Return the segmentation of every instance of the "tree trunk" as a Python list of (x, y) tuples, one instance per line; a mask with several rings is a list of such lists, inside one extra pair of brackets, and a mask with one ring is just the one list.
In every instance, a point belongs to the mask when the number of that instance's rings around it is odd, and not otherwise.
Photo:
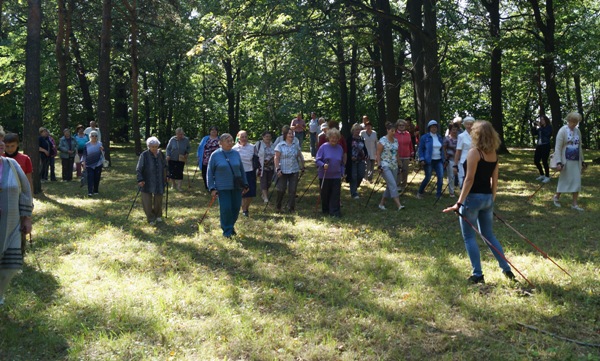
[(142, 153), (141, 135), (139, 121), (139, 80), (138, 57), (137, 39), (138, 37), (137, 10), (137, 0), (132, 0), (131, 4), (126, 0), (122, 0), (129, 12), (131, 40), (130, 44), (131, 64), (131, 77), (132, 99), (132, 130), (136, 154)]
[[(423, 31), (425, 38), (423, 51), (424, 59), (424, 78), (425, 82), (424, 91), (424, 98), (425, 104), (424, 112), (425, 122), (433, 119), (440, 122), (441, 110), (440, 112), (441, 94), (441, 83), (440, 66), (438, 56), (437, 25), (436, 0), (425, 0), (423, 3)], [(422, 129), (425, 130), (424, 126)]]
[(57, 0), (58, 28), (55, 46), (55, 52), (58, 68), (59, 82), (59, 124), (61, 131), (68, 127), (68, 90), (67, 67), (69, 43), (69, 36), (67, 28), (67, 14), (66, 5), (64, 0)]
[(528, 0), (532, 7), (537, 26), (542, 34), (542, 39), (544, 47), (544, 56), (542, 60), (542, 64), (544, 69), (544, 77), (546, 84), (546, 94), (551, 111), (552, 119), (553, 133), (554, 137), (563, 124), (560, 99), (557, 89), (555, 59), (556, 55), (555, 42), (555, 24), (556, 20), (554, 15), (553, 0), (546, 0), (545, 5), (545, 14), (542, 16), (539, 0)]
[[(399, 81), (396, 76), (396, 66), (394, 52), (394, 36), (392, 30), (392, 21), (388, 18), (378, 15), (377, 20), (378, 25), (377, 29), (379, 40), (379, 44), (381, 51), (381, 62), (385, 79), (384, 87), (387, 110), (387, 115), (386, 120), (392, 122), (396, 122), (399, 117), (399, 112), (400, 100), (399, 102), (400, 86)], [(391, 14), (391, 9), (389, 0), (372, 0), (372, 7), (383, 14)]]
[(38, 139), (39, 135), (38, 130), (42, 123), (41, 91), (40, 86), (40, 64), (41, 42), (40, 36), (42, 20), (41, 0), (28, 0), (27, 36), (26, 47), (26, 56), (25, 65), (26, 69), (25, 80), (24, 115), (23, 144), (24, 152), (30, 156), (33, 164), (33, 187), (35, 195), (41, 191), (41, 182), (39, 174), (39, 152)]
[(415, 123), (420, 129), (424, 129), (426, 124), (424, 108), (425, 110), (424, 69), (424, 39), (421, 31), (422, 27), (422, 4), (423, 0), (407, 0), (407, 6), (410, 23), (412, 24), (410, 41), (411, 55), (411, 59), (413, 67), (412, 72), (412, 77), (414, 93), (416, 118)]
[(229, 131), (234, 137), (240, 130), (238, 121), (236, 123), (235, 112), (235, 103), (234, 80), (233, 67), (232, 63), (232, 59), (228, 58), (223, 60), (223, 65), (225, 70), (226, 76), (226, 87), (225, 91), (228, 103), (228, 121)]
[(491, 122), (494, 128), (497, 132), (500, 138), (501, 142), (499, 153), (508, 153), (504, 138), (503, 127), (502, 87), (502, 50), (499, 45), (501, 39), (500, 32), (500, 0), (482, 0), (482, 3), (488, 12), (490, 20), (489, 27), (491, 37), (494, 41), (495, 45), (491, 53), (491, 64), (490, 68), (491, 86)]
[(339, 90), (340, 108), (340, 120), (342, 136), (346, 137), (350, 135), (350, 129), (348, 118), (348, 93), (347, 78), (345, 66), (344, 44), (340, 33), (337, 34), (337, 42), (334, 47), (337, 62), (338, 76), (337, 78)]
[(386, 119), (386, 107), (384, 99), (385, 95), (384, 86), (383, 74), (381, 66), (380, 48), (376, 43), (370, 51), (371, 57), (373, 63), (374, 73), (374, 85), (376, 94), (377, 106), (377, 118), (378, 120), (376, 128), (374, 125), (374, 127), (379, 134), (384, 134)]
[(149, 94), (149, 89), (146, 71), (142, 72), (142, 76), (144, 92), (144, 98), (145, 130), (145, 139), (149, 138), (151, 135), (150, 127), (151, 129), (151, 114)]
[(348, 117), (350, 121), (350, 126), (357, 122), (358, 118), (356, 113), (357, 91), (358, 69), (358, 47), (355, 42), (352, 47), (351, 63), (350, 80), (349, 102)]
[(112, 19), (111, 15), (112, 7), (112, 0), (103, 0), (102, 13), (102, 26), (100, 42), (99, 67), (98, 78), (98, 120), (100, 131), (102, 135), (102, 142), (104, 149), (106, 160), (110, 161), (110, 138), (111, 120), (110, 85), (111, 33)]

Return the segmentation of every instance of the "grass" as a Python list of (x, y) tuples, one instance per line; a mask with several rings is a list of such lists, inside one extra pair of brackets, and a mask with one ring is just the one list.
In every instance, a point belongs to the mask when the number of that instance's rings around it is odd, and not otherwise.
[[(139, 200), (128, 222), (125, 218), (136, 191), (134, 170), (136, 159), (131, 146), (115, 146), (112, 168), (103, 173), (99, 198), (87, 198), (78, 183), (44, 183), (44, 194), (36, 199), (33, 240), (23, 273), (16, 277), (8, 291), (4, 308), (0, 308), (0, 360), (454, 360), (477, 359), (500, 360), (600, 360), (600, 348), (582, 346), (522, 327), (519, 322), (565, 337), (599, 345), (600, 339), (599, 233), (599, 167), (591, 165), (583, 177), (582, 214), (567, 208), (567, 197), (563, 197), (563, 208), (555, 208), (550, 201), (555, 178), (527, 204), (526, 200), (537, 188), (531, 150), (515, 150), (502, 158), (500, 188), (496, 209), (503, 218), (538, 245), (574, 276), (570, 278), (498, 221), (494, 227), (508, 257), (537, 287), (531, 291), (524, 281), (516, 287), (504, 279), (489, 251), (481, 247), (486, 286), (467, 286), (470, 267), (455, 216), (440, 213), (442, 208), (453, 201), (445, 196), (435, 207), (433, 194), (419, 201), (413, 195), (422, 176), (418, 175), (402, 202), (408, 207), (400, 212), (376, 209), (381, 191), (365, 206), (371, 187), (363, 183), (360, 200), (352, 200), (345, 184), (342, 196), (342, 219), (333, 219), (314, 212), (316, 186), (304, 196), (295, 215), (277, 215), (271, 206), (265, 213), (259, 197), (251, 207), (251, 218), (239, 218), (236, 238), (226, 239), (221, 234), (216, 203), (201, 227), (197, 224), (210, 200), (197, 178), (185, 192), (170, 192), (168, 220), (157, 227), (146, 224)], [(299, 188), (302, 192), (316, 173), (312, 163)], [(587, 159), (597, 158), (599, 152), (586, 152)]]

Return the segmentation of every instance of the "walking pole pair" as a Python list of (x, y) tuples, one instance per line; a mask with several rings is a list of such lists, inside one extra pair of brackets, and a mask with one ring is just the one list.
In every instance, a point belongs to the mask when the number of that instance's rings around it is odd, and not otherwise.
[(272, 196), (276, 189), (279, 178), (276, 173), (275, 173), (273, 178), (275, 179), (274, 186), (273, 184), (273, 189), (268, 197), (267, 202), (264, 207), (263, 212), (266, 211), (267, 208), (270, 202), (270, 200)]
[(514, 268), (517, 273), (527, 281), (532, 288), (535, 288), (535, 285), (524, 276), (496, 247), (480, 232), (478, 228), (473, 225), (459, 210), (455, 210), (456, 213), (481, 237), (488, 246), (497, 252), (499, 256), (511, 266)]
[[(537, 194), (539, 190), (544, 187), (547, 183), (542, 182), (540, 186), (538, 187), (534, 193), (527, 198), (527, 202), (528, 202)], [(558, 169), (551, 174), (550, 178), (553, 178), (554, 176), (558, 171)]]
[(202, 223), (215, 200), (217, 196), (217, 194), (216, 194), (212, 196), (208, 206), (204, 214), (198, 224), (198, 226), (199, 228)]
[(494, 211), (494, 216), (501, 222), (516, 233), (518, 235), (543, 255), (543, 257), (549, 260), (550, 261), (566, 274), (571, 277), (573, 276), (568, 273), (568, 272), (559, 265), (546, 253), (538, 247), (535, 244), (522, 234), (509, 224), (502, 218), (496, 213)]
[(318, 172), (317, 172), (312, 180), (308, 186), (299, 198), (297, 202), (300, 202), (303, 197), (312, 185), (318, 176)]
[(365, 207), (367, 207), (370, 200), (373, 194), (374, 193), (377, 186), (377, 184), (381, 176), (382, 172), (380, 172), (382, 171), (378, 172), (378, 175), (374, 183), (373, 182), (373, 187), (372, 191), (371, 191), (369, 196), (365, 205)]
[(126, 222), (127, 221), (130, 215), (138, 197), (141, 190), (141, 186), (140, 188), (139, 186), (135, 196), (131, 206), (128, 214), (126, 218)]

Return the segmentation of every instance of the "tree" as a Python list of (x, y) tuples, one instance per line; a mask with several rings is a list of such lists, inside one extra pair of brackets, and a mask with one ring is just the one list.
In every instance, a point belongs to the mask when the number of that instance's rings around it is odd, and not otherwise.
[(23, 143), (25, 152), (31, 156), (34, 172), (33, 170), (34, 194), (41, 192), (41, 182), (39, 172), (38, 130), (42, 124), (41, 92), (40, 89), (40, 75), (41, 29), (42, 19), (41, 0), (28, 0), (27, 34), (26, 55), (25, 91), (24, 108), (24, 116)]
[(98, 74), (98, 121), (102, 137), (102, 142), (104, 147), (106, 159), (110, 161), (110, 142), (111, 120), (110, 89), (111, 32), (112, 20), (112, 0), (103, 0), (102, 13), (102, 29), (100, 39), (100, 48)]

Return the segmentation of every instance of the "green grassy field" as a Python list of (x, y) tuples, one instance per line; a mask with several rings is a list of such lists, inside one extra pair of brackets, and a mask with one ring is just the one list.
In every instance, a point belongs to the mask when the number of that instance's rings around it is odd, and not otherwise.
[[(129, 221), (125, 220), (136, 191), (135, 176), (136, 159), (131, 146), (114, 146), (113, 167), (103, 173), (99, 197), (88, 198), (78, 182), (44, 183), (44, 194), (35, 200), (33, 243), (23, 273), (16, 277), (7, 293), (5, 306), (0, 309), (0, 360), (600, 360), (599, 207), (599, 166), (590, 166), (584, 176), (580, 204), (586, 211), (582, 213), (569, 209), (566, 195), (562, 208), (555, 208), (550, 200), (557, 179), (544, 187), (529, 204), (526, 200), (538, 186), (532, 151), (514, 150), (501, 158), (501, 180), (495, 211), (552, 257), (574, 277), (570, 278), (499, 221), (494, 228), (509, 260), (537, 287), (511, 284), (503, 277), (489, 249), (481, 247), (486, 285), (467, 285), (470, 267), (455, 215), (442, 214), (441, 209), (454, 202), (446, 196), (434, 206), (435, 196), (430, 194), (420, 201), (414, 197), (420, 173), (401, 202), (408, 207), (401, 212), (376, 209), (382, 189), (365, 205), (372, 186), (362, 183), (360, 200), (351, 199), (346, 183), (342, 191), (343, 217), (335, 220), (314, 211), (318, 193), (315, 184), (297, 206), (297, 214), (278, 215), (271, 206), (264, 212), (259, 196), (250, 209), (250, 218), (240, 217), (236, 227), (239, 236), (227, 240), (220, 233), (217, 205), (213, 206), (201, 227), (197, 225), (210, 200), (197, 174), (189, 189), (186, 177), (183, 192), (170, 191), (168, 217), (163, 225), (148, 226), (138, 199)], [(523, 323), (557, 335), (597, 346), (581, 345), (524, 327)], [(305, 190), (316, 171), (312, 161), (302, 181), (299, 190)], [(589, 151), (586, 158), (597, 158), (600, 153)], [(196, 167), (189, 166), (186, 171), (191, 177)]]

